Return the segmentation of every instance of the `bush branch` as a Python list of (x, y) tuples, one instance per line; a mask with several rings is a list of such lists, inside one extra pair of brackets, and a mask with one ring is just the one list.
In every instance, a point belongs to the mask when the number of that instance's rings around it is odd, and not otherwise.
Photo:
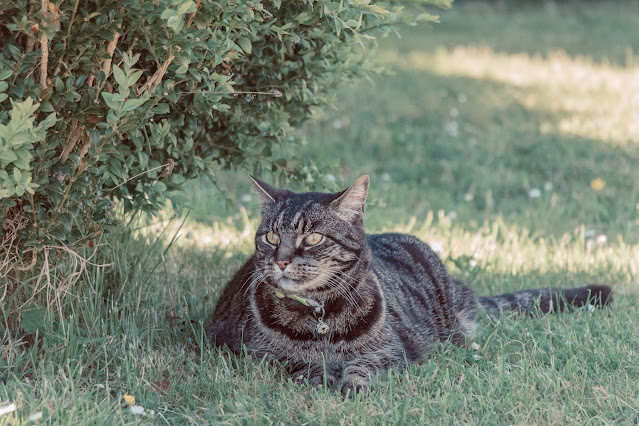
[[(105, 81), (109, 77), (114, 53), (120, 36), (120, 31), (114, 31), (113, 36), (113, 40), (109, 42), (107, 46), (106, 53), (110, 58), (104, 60), (100, 69), (104, 72), (105, 76)], [(95, 80), (95, 73), (89, 77), (87, 83), (90, 88)], [(118, 30), (121, 30), (122, 26), (121, 23), (117, 25)], [(121, 12), (123, 11), (121, 8)]]
[(121, 186), (132, 180), (136, 179), (138, 177), (148, 173), (159, 169), (166, 168), (158, 177), (158, 178), (172, 174), (173, 166), (174, 168), (175, 160), (169, 159), (166, 164), (161, 165), (145, 171), (138, 174), (130, 178), (110, 189), (109, 193)]
[(162, 65), (145, 83), (138, 91), (138, 95), (142, 94), (144, 91), (149, 90), (153, 92), (157, 86), (161, 83), (163, 77), (168, 67), (172, 61), (176, 56), (171, 52), (169, 52), (169, 56), (167, 59)]
[(196, 11), (191, 13), (189, 16), (186, 26), (187, 30), (191, 26), (198, 9), (200, 7), (202, 0), (198, 0), (196, 1), (196, 5), (195, 7)]
[[(43, 90), (48, 87), (47, 82), (47, 72), (49, 52), (48, 40), (44, 27), (46, 26), (46, 22), (43, 22), (43, 27), (41, 33), (41, 37), (40, 41), (41, 47), (41, 53), (40, 76), (40, 84)], [(46, 16), (48, 9), (48, 0), (41, 0), (41, 13)]]
[(66, 146), (60, 156), (60, 163), (63, 164), (65, 163), (76, 144), (81, 138), (84, 130), (84, 126), (78, 127), (78, 119), (73, 119), (71, 124), (71, 128), (70, 137)]
[[(113, 40), (108, 44), (106, 53), (110, 57), (104, 60), (101, 70), (105, 73), (105, 81), (110, 74), (111, 66), (114, 54), (120, 35), (119, 31), (114, 31), (113, 36)], [(117, 29), (121, 29), (121, 24), (119, 24)]]

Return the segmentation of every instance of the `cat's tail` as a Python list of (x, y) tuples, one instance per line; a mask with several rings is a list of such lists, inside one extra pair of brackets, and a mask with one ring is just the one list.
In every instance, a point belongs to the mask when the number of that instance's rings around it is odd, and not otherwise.
[(566, 289), (556, 288), (551, 288), (527, 290), (493, 296), (479, 298), (480, 304), (489, 316), (497, 316), (503, 313), (512, 312), (528, 312), (536, 307), (544, 313), (563, 311), (567, 308), (589, 307), (602, 307), (612, 302), (612, 288), (606, 285), (591, 285), (583, 287)]

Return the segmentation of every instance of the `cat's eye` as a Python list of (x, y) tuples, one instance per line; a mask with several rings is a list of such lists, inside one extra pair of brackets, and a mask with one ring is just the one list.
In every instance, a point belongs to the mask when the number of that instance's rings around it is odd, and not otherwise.
[(267, 242), (270, 244), (274, 245), (278, 245), (280, 240), (279, 236), (278, 235), (271, 232), (268, 232), (265, 237)]
[(304, 242), (308, 245), (316, 245), (320, 243), (324, 240), (324, 236), (318, 233), (312, 233), (305, 237)]

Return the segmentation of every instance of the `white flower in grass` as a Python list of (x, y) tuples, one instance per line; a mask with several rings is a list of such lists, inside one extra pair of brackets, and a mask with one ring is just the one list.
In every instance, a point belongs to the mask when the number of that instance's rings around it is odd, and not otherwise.
[(474, 342), (471, 345), (471, 349), (475, 350), (476, 351), (480, 349), (480, 345), (478, 343)]
[(464, 196), (464, 200), (467, 202), (469, 202), (473, 200), (474, 199), (474, 195), (471, 193), (466, 193)]
[(347, 117), (342, 117), (344, 118), (334, 120), (332, 124), (333, 128), (336, 129), (341, 129), (349, 125), (350, 121), (351, 120)]
[(528, 193), (529, 198), (539, 198), (541, 195), (541, 190), (537, 188), (531, 188)]
[(446, 123), (445, 128), (446, 132), (451, 136), (454, 137), (458, 137), (459, 135), (459, 124), (455, 121), (450, 122)]
[(383, 173), (381, 177), (382, 180), (386, 182), (387, 182), (391, 181), (391, 177), (390, 174), (386, 173)]
[(473, 354), (472, 356), (473, 360), (477, 361), (481, 359), (481, 356), (477, 354)]
[(553, 189), (553, 185), (552, 182), (548, 181), (544, 183), (544, 190), (547, 191), (551, 191)]
[(145, 408), (141, 406), (137, 405), (134, 405), (130, 407), (130, 409), (131, 413), (135, 415), (143, 415), (145, 411)]
[(0, 406), (0, 416), (10, 413), (16, 410), (16, 406), (15, 403), (10, 403)]
[(588, 304), (587, 307), (588, 312), (593, 313), (595, 309), (594, 305), (590, 304)]
[(246, 203), (251, 201), (252, 199), (252, 198), (251, 194), (243, 194), (241, 197), (241, 202)]
[(431, 246), (432, 250), (437, 253), (441, 253), (443, 252), (443, 248), (441, 244), (437, 243), (432, 243)]
[(31, 415), (30, 415), (28, 419), (31, 421), (36, 421), (41, 419), (43, 415), (42, 411), (38, 412), (37, 412)]
[(336, 177), (332, 174), (330, 174), (330, 173), (326, 175), (325, 179), (330, 182), (334, 182), (336, 181)]
[(464, 93), (460, 93), (457, 98), (457, 101), (461, 104), (466, 103), (468, 99), (466, 95)]

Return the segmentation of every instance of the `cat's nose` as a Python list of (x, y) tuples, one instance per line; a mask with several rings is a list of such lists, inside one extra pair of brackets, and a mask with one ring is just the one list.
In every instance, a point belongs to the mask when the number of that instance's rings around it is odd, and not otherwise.
[(275, 262), (281, 270), (284, 270), (289, 263), (290, 265), (290, 262), (288, 261), (277, 261)]

